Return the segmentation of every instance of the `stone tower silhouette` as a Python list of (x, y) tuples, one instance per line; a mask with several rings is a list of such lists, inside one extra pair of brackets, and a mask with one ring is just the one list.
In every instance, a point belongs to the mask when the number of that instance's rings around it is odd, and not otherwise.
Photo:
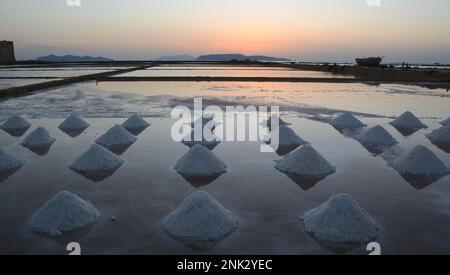
[(0, 64), (11, 64), (16, 62), (14, 50), (14, 46), (12, 41), (0, 41)]

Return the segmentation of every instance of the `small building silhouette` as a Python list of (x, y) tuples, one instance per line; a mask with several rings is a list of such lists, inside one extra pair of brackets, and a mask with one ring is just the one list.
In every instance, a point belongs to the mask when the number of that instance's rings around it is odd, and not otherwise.
[(0, 41), (0, 64), (12, 64), (16, 62), (14, 50), (14, 46), (12, 41)]

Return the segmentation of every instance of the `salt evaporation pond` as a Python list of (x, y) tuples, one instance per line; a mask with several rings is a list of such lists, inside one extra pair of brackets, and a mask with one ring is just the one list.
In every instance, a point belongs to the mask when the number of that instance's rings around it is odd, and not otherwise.
[(0, 69), (0, 77), (4, 78), (25, 77), (53, 77), (58, 78), (71, 77), (83, 75), (100, 73), (120, 69), (119, 67), (80, 67), (75, 66), (71, 67), (59, 67), (61, 68), (53, 67), (44, 67), (24, 68), (14, 67), (10, 68)]
[(171, 76), (203, 76), (226, 77), (231, 77), (235, 76), (244, 77), (308, 77), (315, 78), (313, 77), (332, 78), (354, 78), (353, 76), (347, 75), (335, 74), (330, 72), (308, 71), (303, 71), (280, 67), (241, 66), (193, 66), (159, 66), (155, 67), (152, 67), (145, 70), (138, 70), (133, 72), (117, 75), (117, 77), (148, 77)]
[[(450, 155), (429, 141), (425, 135), (443, 126), (438, 123), (450, 116), (449, 101), (445, 90), (429, 90), (424, 88), (392, 85), (370, 86), (362, 85), (231, 83), (101, 83), (97, 86), (88, 83), (58, 89), (0, 102), (0, 123), (14, 112), (27, 119), (33, 125), (23, 137), (14, 137), (0, 130), (0, 147), (26, 163), (21, 168), (0, 184), (0, 224), (7, 225), (0, 227), (0, 254), (66, 254), (65, 244), (51, 238), (44, 238), (28, 228), (33, 214), (56, 194), (64, 190), (77, 194), (82, 199), (93, 203), (101, 214), (100, 219), (87, 234), (71, 236), (71, 241), (81, 241), (86, 254), (333, 254), (309, 236), (298, 220), (299, 215), (320, 205), (336, 194), (347, 193), (378, 222), (381, 229), (379, 241), (385, 254), (450, 254), (450, 176), (445, 177), (419, 190), (407, 181), (381, 157), (374, 157), (357, 141), (342, 134), (320, 118), (335, 117), (343, 111), (372, 114), (379, 116), (356, 115), (366, 126), (363, 131), (380, 124), (400, 143), (395, 146), (399, 155), (409, 152), (417, 145), (423, 145), (433, 152), (446, 166), (450, 166)], [(324, 158), (335, 166), (336, 171), (307, 190), (303, 189), (288, 177), (274, 168), (274, 161), (281, 158), (275, 153), (260, 153), (260, 142), (239, 143), (221, 142), (211, 151), (228, 165), (227, 172), (208, 184), (200, 187), (193, 186), (176, 172), (174, 165), (190, 148), (170, 138), (171, 125), (175, 122), (166, 116), (173, 103), (191, 103), (193, 94), (214, 97), (214, 103), (237, 102), (239, 97), (246, 96), (245, 101), (290, 105), (298, 109), (288, 109), (281, 116), (296, 133), (309, 142)], [(195, 191), (206, 191), (229, 210), (239, 221), (239, 229), (209, 250), (198, 252), (169, 237), (161, 228), (164, 218), (176, 209), (185, 198)], [(136, 112), (152, 125), (142, 132), (135, 143), (120, 157), (124, 163), (114, 174), (99, 182), (94, 182), (67, 167), (93, 144), (96, 139), (116, 124), (121, 124)], [(19, 145), (23, 139), (38, 127), (44, 127), (55, 141), (47, 155), (40, 156)], [(409, 109), (428, 127), (405, 137), (388, 123)], [(91, 126), (74, 139), (58, 129), (58, 125), (71, 113), (76, 113)], [(368, 254), (364, 246), (347, 253), (352, 254)], [(304, 118), (313, 115), (314, 119)]]
[(164, 220), (162, 224), (162, 228), (167, 234), (181, 243), (195, 250), (203, 251), (213, 247), (237, 229), (239, 223), (237, 218), (215, 199), (206, 192), (200, 191), (191, 194), (184, 200), (176, 210), (168, 215)]
[[(3, 78), (1, 79), (0, 80), (0, 90), (3, 89), (11, 88), (15, 87), (28, 85), (42, 83), (47, 82), (50, 80), (48, 79), (44, 79), (24, 78)], [(50, 79), (53, 80), (59, 80), (59, 78), (54, 78), (56, 79)]]

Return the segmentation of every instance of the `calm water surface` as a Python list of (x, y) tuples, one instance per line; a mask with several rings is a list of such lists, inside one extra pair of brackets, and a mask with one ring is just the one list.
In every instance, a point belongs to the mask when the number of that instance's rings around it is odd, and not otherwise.
[[(214, 254), (331, 254), (305, 233), (298, 217), (305, 211), (318, 206), (331, 196), (340, 193), (350, 193), (382, 226), (382, 251), (387, 254), (408, 253), (415, 254), (450, 253), (450, 177), (444, 178), (420, 190), (407, 182), (380, 157), (373, 156), (356, 141), (346, 137), (327, 124), (306, 118), (322, 116), (332, 116), (344, 110), (360, 113), (361, 120), (370, 126), (381, 124), (401, 143), (394, 150), (403, 153), (419, 144), (425, 145), (450, 167), (450, 155), (430, 143), (424, 135), (441, 126), (437, 123), (450, 115), (448, 91), (400, 85), (371, 86), (356, 84), (211, 83), (102, 82), (77, 84), (0, 102), (0, 122), (13, 112), (27, 117), (34, 125), (23, 137), (15, 138), (0, 130), (0, 148), (26, 161), (25, 165), (17, 172), (0, 184), (0, 254), (65, 254), (65, 241), (79, 241), (85, 254), (199, 254), (167, 236), (161, 229), (161, 223), (165, 216), (176, 208), (185, 197), (197, 190), (206, 190), (239, 218), (240, 226), (237, 231), (213, 248), (203, 253)], [(337, 168), (337, 172), (308, 189), (295, 183), (285, 175), (274, 169), (274, 161), (281, 158), (274, 153), (261, 153), (259, 142), (223, 142), (212, 151), (228, 165), (228, 171), (209, 185), (199, 188), (193, 187), (172, 169), (176, 162), (189, 148), (171, 139), (170, 131), (174, 121), (169, 118), (172, 107), (181, 104), (190, 105), (194, 96), (202, 96), (205, 102), (221, 105), (251, 104), (279, 105), (283, 111), (283, 117), (300, 136), (311, 143), (323, 156)], [(121, 156), (126, 163), (114, 174), (100, 183), (94, 183), (70, 170), (68, 166), (102, 134), (116, 123), (121, 123), (134, 112), (142, 113), (153, 125), (138, 136), (138, 140)], [(44, 238), (31, 233), (28, 226), (33, 213), (58, 192), (68, 190), (95, 204), (101, 213), (101, 221), (86, 234), (62, 240)], [(41, 157), (18, 145), (32, 130), (41, 125), (57, 140), (47, 155)], [(400, 114), (406, 110), (414, 111), (430, 127), (405, 138), (388, 124), (390, 117)], [(86, 131), (76, 138), (71, 138), (57, 128), (63, 117), (75, 112), (92, 124)], [(367, 254), (362, 248), (349, 253)], [(113, 216), (117, 217), (116, 221), (109, 220)]]
[[(3, 89), (21, 86), (34, 84), (46, 82), (50, 81), (47, 79), (19, 79), (3, 78), (5, 79), (0, 79), (0, 90)], [(51, 79), (54, 80), (59, 80), (57, 79)]]
[(73, 70), (0, 70), (0, 77), (8, 78), (9, 77), (56, 77), (60, 78), (77, 76), (106, 72), (109, 70), (78, 70)]
[(153, 101), (159, 100), (158, 96), (165, 96), (176, 97), (175, 101), (192, 101), (192, 97), (201, 97), (210, 104), (216, 104), (224, 106), (233, 105), (255, 105), (280, 106), (281, 110), (295, 112), (301, 115), (312, 116), (320, 114), (332, 114), (344, 110), (365, 114), (383, 116), (398, 116), (406, 110), (410, 110), (420, 117), (447, 118), (450, 114), (450, 93), (443, 89), (432, 90), (416, 86), (396, 85), (381, 85), (377, 86), (362, 84), (303, 83), (282, 83), (210, 82), (99, 82), (96, 87), (101, 90), (119, 92), (125, 95), (136, 94), (146, 97), (151, 97)]
[(124, 74), (118, 75), (116, 76), (123, 77), (127, 76), (134, 77), (168, 76), (200, 76), (223, 77), (306, 77), (339, 78), (355, 78), (352, 76), (348, 76), (325, 72), (304, 71), (278, 67), (236, 66), (231, 67), (225, 66), (204, 67), (202, 66), (182, 67), (178, 66), (159, 66), (146, 69), (147, 70), (139, 70)]
[[(206, 190), (239, 218), (240, 226), (238, 230), (214, 248), (202, 253), (215, 254), (325, 254), (333, 253), (321, 247), (305, 233), (298, 218), (304, 211), (317, 206), (332, 195), (344, 192), (348, 193), (361, 203), (382, 226), (383, 232), (380, 242), (384, 253), (450, 253), (449, 239), (450, 221), (450, 178), (444, 178), (421, 190), (416, 189), (390, 168), (382, 158), (373, 156), (354, 140), (346, 138), (329, 125), (287, 115), (286, 120), (292, 123), (292, 128), (301, 136), (312, 143), (315, 148), (337, 168), (337, 172), (323, 180), (307, 191), (273, 168), (275, 160), (281, 158), (273, 153), (259, 153), (259, 143), (222, 143), (212, 151), (229, 165), (228, 171), (211, 184), (198, 189), (192, 186), (173, 170), (174, 163), (187, 151), (187, 147), (171, 140), (170, 131), (173, 120), (148, 118), (153, 125), (141, 134), (138, 141), (121, 156), (126, 162), (114, 175), (99, 183), (94, 183), (68, 169), (69, 164), (91, 145), (96, 138), (116, 123), (121, 123), (124, 119), (87, 119), (92, 126), (77, 138), (71, 138), (56, 128), (62, 119), (45, 119), (31, 120), (33, 127), (44, 126), (57, 140), (47, 155), (40, 157), (17, 144), (24, 138), (14, 138), (0, 131), (0, 147), (27, 161), (24, 167), (0, 185), (1, 212), (0, 219), (0, 254), (19, 253), (33, 254), (48, 253), (65, 254), (64, 240), (46, 239), (31, 233), (28, 227), (30, 219), (34, 212), (59, 191), (68, 190), (95, 204), (101, 212), (101, 221), (86, 235), (69, 238), (81, 242), (84, 254), (117, 254), (121, 253), (142, 254), (199, 254), (168, 237), (161, 229), (161, 221), (170, 212), (190, 193), (197, 190)], [(423, 135), (432, 129), (417, 132), (412, 137), (405, 138), (387, 124), (387, 119), (363, 119), (368, 125), (383, 124), (400, 142), (399, 149), (407, 150), (418, 144), (425, 144), (450, 166), (450, 156), (429, 143)], [(435, 120), (424, 120), (433, 128), (438, 127)], [(366, 253), (361, 249), (351, 253)], [(116, 221), (110, 221), (111, 216), (117, 217)]]

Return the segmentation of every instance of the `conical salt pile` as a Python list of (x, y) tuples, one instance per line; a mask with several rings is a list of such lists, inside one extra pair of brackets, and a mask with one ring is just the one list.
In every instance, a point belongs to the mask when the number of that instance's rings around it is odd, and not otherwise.
[(17, 159), (17, 158), (10, 154), (0, 149), (0, 173), (10, 170), (20, 168), (26, 162)]
[(55, 237), (68, 234), (76, 230), (86, 229), (87, 228), (94, 225), (99, 219), (100, 215), (99, 211), (90, 203), (67, 191), (64, 191), (59, 193), (51, 199), (40, 209), (32, 217), (30, 226), (32, 231), (36, 233), (49, 235)]
[(432, 142), (437, 144), (448, 145), (450, 146), (450, 124), (448, 125), (436, 130), (426, 136), (432, 141)]
[(357, 138), (363, 145), (371, 147), (375, 147), (392, 146), (398, 143), (392, 136), (389, 132), (386, 131), (383, 127), (379, 126), (374, 126), (362, 134), (357, 137)]
[(439, 123), (442, 124), (440, 125), (446, 126), (450, 124), (450, 117), (445, 120)]
[(14, 115), (10, 117), (9, 117), (7, 121), (1, 126), (1, 129), (8, 130), (14, 130), (27, 128), (28, 129), (31, 125), (30, 123), (20, 116)]
[(69, 168), (73, 170), (94, 181), (99, 181), (111, 175), (122, 165), (124, 161), (107, 150), (101, 146), (95, 144), (90, 147), (90, 149), (84, 153), (71, 164)]
[(275, 121), (279, 120), (278, 121), (278, 124), (279, 126), (284, 125), (290, 125), (290, 123), (286, 122), (279, 117), (278, 115), (274, 114), (268, 120), (264, 120), (262, 123), (262, 125), (266, 127), (270, 130), (272, 130), (272, 120)]
[(192, 147), (198, 144), (203, 146), (211, 150), (212, 150), (221, 142), (219, 137), (216, 136), (211, 133), (214, 137), (214, 140), (208, 141), (204, 135), (202, 133), (202, 137), (200, 141), (195, 140), (195, 133), (193, 129), (191, 132), (191, 133), (186, 136), (182, 139), (182, 143), (191, 148)]
[(202, 191), (198, 191), (191, 194), (181, 203), (179, 207), (165, 218), (162, 224), (163, 230), (171, 237), (187, 246), (197, 250), (206, 250), (214, 246), (237, 229), (239, 223), (237, 218), (233, 214), (223, 207), (220, 203), (207, 193)]
[[(283, 147), (297, 146), (296, 147), (303, 145), (308, 144), (308, 142), (304, 140), (295, 133), (291, 128), (286, 125), (281, 125), (278, 132), (279, 136), (279, 145)], [(269, 142), (273, 139), (273, 135), (276, 133), (275, 132), (270, 133), (270, 138), (265, 142), (267, 143), (271, 143)]]
[(380, 229), (376, 221), (370, 216), (368, 212), (364, 209), (350, 196), (346, 194), (334, 195), (327, 201), (318, 207), (314, 209), (305, 212), (301, 218), (306, 232), (322, 246), (333, 251), (340, 252), (345, 252), (368, 244), (379, 239), (380, 235)]
[(217, 157), (209, 150), (205, 147), (197, 144), (193, 147), (179, 160), (177, 162), (175, 166), (175, 170), (184, 177), (188, 179), (193, 178), (202, 178), (213, 177), (218, 176), (226, 172), (227, 166), (224, 162)]
[(22, 136), (26, 131), (30, 128), (31, 124), (21, 117), (16, 115), (14, 115), (8, 118), (8, 119), (0, 128), (13, 136), (18, 137)]
[(137, 140), (137, 138), (120, 125), (117, 124), (111, 128), (104, 134), (98, 138), (97, 138), (95, 142), (116, 153), (120, 154), (122, 153)]
[(407, 154), (398, 158), (398, 159), (394, 161), (394, 168), (401, 174), (413, 175), (418, 176), (424, 177), (439, 178), (444, 176), (450, 173), (450, 168), (446, 167), (444, 163), (432, 152), (424, 146), (418, 145), (411, 151)]
[(327, 176), (334, 173), (336, 169), (316, 151), (311, 145), (306, 145), (301, 147), (297, 150), (278, 161), (275, 166), (276, 169), (291, 176), (295, 176), (300, 178), (311, 179), (322, 179)]
[(347, 112), (340, 115), (332, 121), (329, 123), (333, 126), (338, 129), (352, 129), (364, 127), (365, 125), (351, 113)]
[(53, 143), (56, 142), (54, 138), (50, 137), (49, 133), (44, 129), (44, 128), (40, 127), (35, 130), (28, 136), (22, 141), (21, 145), (36, 153), (40, 155), (45, 155), (48, 151)]
[(0, 182), (2, 182), (23, 166), (25, 162), (21, 160), (18, 160), (17, 158), (10, 154), (0, 149)]
[(86, 122), (77, 116), (75, 115), (71, 115), (65, 119), (58, 127), (61, 130), (66, 133), (67, 133), (72, 136), (76, 136), (77, 135), (89, 127), (90, 125)]
[(131, 133), (137, 135), (150, 126), (151, 125), (147, 122), (141, 117), (135, 114), (125, 121), (122, 125), (122, 127), (129, 131)]
[(409, 135), (421, 129), (426, 128), (428, 127), (420, 121), (414, 114), (408, 111), (389, 123), (393, 126), (404, 135)]
[[(295, 133), (291, 128), (286, 125), (280, 125), (277, 131), (272, 131), (269, 136), (267, 140), (264, 141), (268, 144), (272, 142), (276, 143), (277, 138), (274, 136), (278, 133), (278, 144), (277, 153), (280, 155), (285, 155), (291, 152), (297, 148), (302, 145), (308, 144), (308, 142), (304, 140)], [(277, 144), (273, 144), (274, 146)]]
[(213, 115), (207, 116), (209, 115), (206, 115), (199, 118), (193, 122), (191, 123), (191, 127), (193, 128), (197, 125), (201, 127), (201, 129), (204, 129), (206, 127), (210, 129), (210, 130), (214, 130), (216, 126), (216, 122), (214, 121), (214, 117)]

